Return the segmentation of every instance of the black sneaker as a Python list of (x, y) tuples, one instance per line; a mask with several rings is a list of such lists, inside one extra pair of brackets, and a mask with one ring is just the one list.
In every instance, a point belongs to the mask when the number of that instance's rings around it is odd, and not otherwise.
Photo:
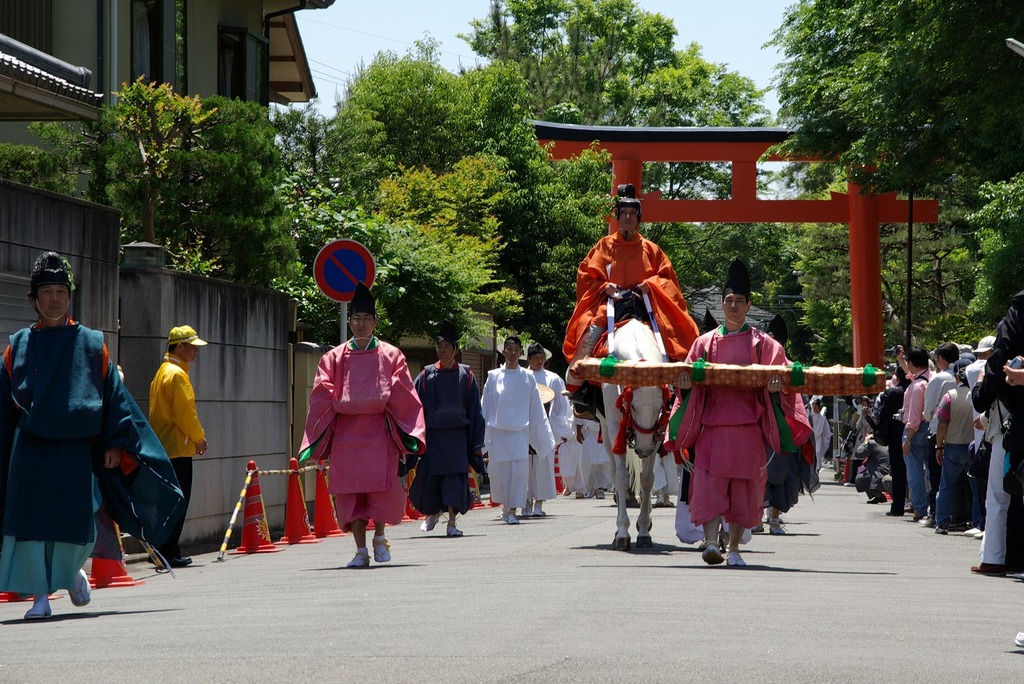
[(948, 535), (949, 530), (947, 526), (941, 526), (937, 525), (934, 530), (936, 534), (944, 535)]

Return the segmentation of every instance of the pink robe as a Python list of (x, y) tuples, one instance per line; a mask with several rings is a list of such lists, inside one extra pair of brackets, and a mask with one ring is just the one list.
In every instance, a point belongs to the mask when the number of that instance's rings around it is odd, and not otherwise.
[[(397, 524), (403, 519), (406, 496), (397, 474), (400, 456), (411, 451), (422, 453), (425, 449), (425, 424), (421, 402), (414, 388), (404, 355), (394, 346), (378, 340), (375, 348), (354, 351), (347, 343), (328, 351), (320, 361), (310, 397), (310, 405), (301, 450), (323, 437), (314, 454), (317, 459), (330, 458), (329, 490), (335, 497), (339, 524), (347, 530), (353, 520), (371, 520)], [(415, 450), (406, 446), (403, 436), (415, 442)]]
[[(710, 388), (696, 383), (689, 394), (674, 442), (667, 443), (670, 450), (695, 448), (694, 476), (691, 481), (690, 511), (693, 522), (699, 525), (723, 514), (727, 521), (753, 528), (760, 520), (766, 476), (766, 445), (777, 451), (781, 450), (779, 427), (767, 388), (753, 389), (720, 387)], [(686, 361), (704, 358), (710, 363), (788, 365), (784, 349), (776, 341), (759, 330), (753, 328), (723, 336), (716, 330), (700, 336), (690, 350)], [(796, 445), (806, 441), (811, 433), (801, 397), (796, 393), (781, 392), (782, 409)], [(681, 409), (681, 401), (678, 397), (672, 413)]]

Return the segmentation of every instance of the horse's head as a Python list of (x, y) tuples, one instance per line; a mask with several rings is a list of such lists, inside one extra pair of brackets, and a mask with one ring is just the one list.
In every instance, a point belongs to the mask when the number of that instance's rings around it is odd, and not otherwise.
[(613, 452), (617, 454), (624, 453), (628, 443), (641, 459), (657, 453), (663, 442), (669, 414), (667, 406), (669, 392), (667, 387), (625, 387), (620, 395), (616, 405), (622, 414), (619, 431), (614, 443)]

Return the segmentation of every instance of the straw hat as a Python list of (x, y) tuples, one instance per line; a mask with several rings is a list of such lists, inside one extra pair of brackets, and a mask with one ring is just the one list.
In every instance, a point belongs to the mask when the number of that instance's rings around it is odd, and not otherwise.
[(553, 390), (545, 385), (538, 384), (537, 387), (543, 404), (547, 404), (551, 402), (554, 398), (555, 394)]

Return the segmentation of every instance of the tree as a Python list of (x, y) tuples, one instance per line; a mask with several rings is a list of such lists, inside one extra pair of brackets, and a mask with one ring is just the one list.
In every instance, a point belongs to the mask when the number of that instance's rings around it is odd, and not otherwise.
[[(287, 204), (290, 221), (303, 263), (300, 272), (275, 281), (275, 286), (299, 300), (301, 320), (307, 325), (309, 338), (322, 342), (339, 342), (338, 306), (318, 291), (312, 277), (312, 264), (318, 250), (333, 239), (352, 238), (365, 245), (374, 256), (377, 269), (374, 289), (378, 302), (378, 335), (397, 342), (408, 336), (433, 336), (438, 322), (449, 318), (468, 331), (478, 325), (472, 314), (475, 307), (486, 307), (506, 316), (518, 311), (515, 294), (494, 281), (499, 246), (494, 236), (475, 226), (461, 233), (446, 222), (451, 217), (442, 210), (420, 215), (422, 205), (441, 205), (449, 200), (442, 196), (429, 197), (419, 192), (425, 187), (421, 171), (407, 170), (403, 176), (389, 181), (382, 212), (375, 216), (345, 207), (347, 201), (306, 174), (291, 175), (281, 189), (290, 199)], [(494, 226), (494, 220), (486, 216), (488, 192), (468, 192), (481, 198), (466, 209), (468, 214), (482, 216), (481, 226)], [(452, 178), (436, 178), (438, 187), (451, 186)], [(416, 217), (435, 219), (435, 223), (411, 221)], [(463, 176), (463, 182), (474, 183), (473, 177)], [(404, 200), (411, 196), (418, 198), (414, 204)]]
[(883, 191), (945, 183), (954, 174), (968, 173), (989, 181), (1007, 180), (1024, 168), (1024, 149), (1016, 143), (1024, 133), (1024, 108), (1019, 107), (1019, 91), (1024, 79), (1024, 61), (1005, 48), (1003, 39), (1024, 29), (1019, 3), (1015, 0), (992, 0), (980, 11), (977, 3), (966, 0), (921, 0), (895, 3), (883, 0), (802, 0), (790, 7), (772, 42), (786, 55), (777, 76), (782, 119), (795, 133), (785, 146), (789, 150), (836, 156), (842, 165), (862, 174), (862, 179)]
[[(607, 157), (593, 154), (578, 162), (553, 164), (538, 143), (528, 116), (526, 84), (513, 63), (496, 64), (456, 76), (439, 67), (435, 53), (423, 46), (407, 56), (381, 55), (351, 84), (348, 97), (328, 123), (323, 148), (329, 153), (314, 181), (323, 193), (328, 187), (335, 196), (330, 206), (350, 210), (358, 206), (396, 229), (403, 223), (411, 224), (427, 242), (445, 233), (498, 240), (486, 255), (497, 259), (493, 280), (478, 293), (494, 299), (487, 306), (497, 311), (500, 324), (525, 329), (552, 349), (558, 348), (574, 301), (574, 277), (578, 262), (605, 228), (601, 217), (609, 210)], [(279, 142), (301, 141), (314, 126), (279, 119)], [(418, 307), (408, 315), (426, 330), (438, 320), (429, 318), (425, 307)], [(333, 167), (332, 158), (349, 159), (350, 169)], [(425, 293), (432, 297), (450, 297), (444, 289)], [(286, 149), (285, 159), (300, 159), (302, 154)], [(544, 286), (537, 287), (538, 274), (544, 274)], [(412, 302), (418, 294), (410, 290), (405, 295)], [(398, 234), (395, 245), (409, 244)]]
[(676, 60), (673, 44), (676, 33), (673, 23), (662, 15), (641, 10), (633, 0), (492, 0), (489, 17), (471, 22), (472, 33), (463, 36), (477, 54), (492, 60), (507, 60), (517, 64), (523, 76), (530, 84), (530, 109), (537, 118), (562, 103), (573, 103), (581, 110), (583, 120), (593, 124), (613, 123), (630, 125), (633, 112), (633, 88), (660, 67), (674, 65)]
[(187, 129), (197, 135), (212, 112), (203, 108), (200, 98), (177, 95), (169, 84), (146, 84), (141, 76), (135, 83), (125, 86), (118, 94), (119, 98), (114, 117), (122, 134), (134, 141), (141, 163), (137, 172), (143, 191), (141, 224), (145, 241), (156, 243), (156, 213), (162, 198), (161, 193), (173, 151), (183, 146)]
[(975, 300), (971, 303), (988, 335), (1005, 313), (1012, 296), (1024, 288), (1024, 257), (1020, 248), (1024, 241), (1024, 172), (1005, 182), (986, 184), (981, 191), (987, 203), (979, 210), (968, 217), (970, 224), (978, 231), (980, 246), (980, 262), (974, 274), (978, 281)]
[(203, 99), (177, 97), (168, 85), (155, 86), (138, 82), (124, 89), (131, 95), (105, 111), (100, 122), (85, 129), (90, 150), (83, 156), (91, 171), (89, 196), (96, 201), (110, 204), (122, 210), (122, 241), (145, 239), (166, 246), (172, 265), (185, 271), (265, 286), (295, 264), (295, 245), (285, 225), (277, 188), (283, 177), (280, 154), (266, 109), (257, 104), (219, 97)]

